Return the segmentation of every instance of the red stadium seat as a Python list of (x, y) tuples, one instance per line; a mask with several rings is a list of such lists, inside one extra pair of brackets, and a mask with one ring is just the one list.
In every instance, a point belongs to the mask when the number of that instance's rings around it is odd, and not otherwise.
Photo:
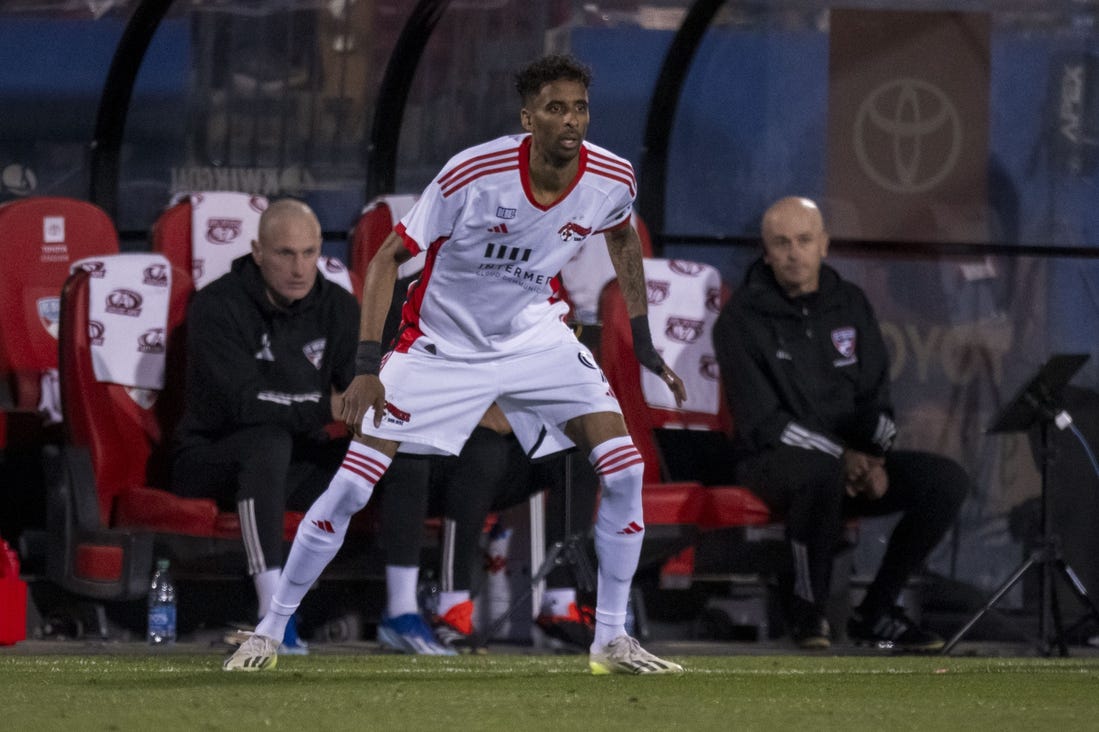
[[(146, 593), (154, 540), (170, 557), (173, 551), (186, 558), (241, 555), (239, 520), (235, 513), (220, 511), (214, 500), (180, 497), (167, 491), (170, 435), (182, 411), (186, 306), (193, 290), (190, 275), (176, 266), (171, 273), (171, 296), (163, 342), (166, 355), (164, 386), (158, 390), (144, 390), (102, 381), (96, 375), (90, 347), (97, 334), (91, 322), (89, 299), (91, 273), (84, 269), (74, 273), (65, 286), (61, 309), (61, 384), (67, 434), (50, 483), (50, 529), (53, 539), (47, 563), (50, 578), (68, 590), (97, 599), (133, 599)], [(284, 523), (284, 539), (291, 541), (303, 514), (287, 511)]]
[(365, 206), (351, 233), (349, 254), (350, 270), (360, 277), (364, 276), (369, 263), (402, 216), (412, 207), (418, 196), (411, 194), (389, 194), (375, 198)]
[(34, 197), (0, 204), (0, 247), (3, 251), (4, 277), (0, 278), (0, 377), (9, 391), (11, 406), (0, 411), (0, 449), (10, 442), (33, 446), (41, 440), (44, 422), (39, 412), (43, 375), (58, 366), (58, 325), (61, 290), (73, 262), (86, 257), (119, 252), (118, 238), (113, 222), (103, 210), (88, 202), (58, 197)]
[[(633, 353), (633, 341), (625, 304), (617, 281), (610, 281), (600, 299), (600, 313), (603, 325), (600, 363), (620, 402), (632, 438), (645, 460), (645, 516), (647, 528), (663, 525), (678, 527), (683, 542), (706, 544), (706, 532), (764, 526), (773, 529), (774, 520), (768, 507), (749, 489), (729, 483), (731, 445), (728, 440), (732, 422), (726, 406), (712, 353), (711, 328), (723, 298), (719, 275), (707, 265), (669, 260), (645, 259), (653, 342), (687, 384), (689, 401), (682, 409), (669, 405), (672, 396), (662, 394), (666, 387), (651, 375), (645, 376)], [(671, 510), (663, 492), (674, 495), (699, 494), (683, 501), (699, 504), (694, 517)], [(673, 292), (690, 307), (684, 311), (663, 312), (658, 305)], [(643, 381), (654, 378), (650, 387), (659, 404), (652, 407), (646, 400)], [(678, 573), (691, 571), (690, 556), (681, 556), (676, 564)], [(781, 531), (769, 530), (759, 537), (781, 538)], [(676, 353), (673, 341), (690, 344)], [(659, 325), (653, 318), (664, 318)]]

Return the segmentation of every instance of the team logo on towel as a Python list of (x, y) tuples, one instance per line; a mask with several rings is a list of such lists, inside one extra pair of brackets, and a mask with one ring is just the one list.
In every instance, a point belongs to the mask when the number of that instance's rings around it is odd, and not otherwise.
[(315, 368), (320, 369), (324, 354), (326, 342), (326, 338), (320, 338), (307, 343), (302, 349), (305, 356), (312, 364)]
[(36, 301), (38, 315), (42, 325), (49, 334), (55, 339), (58, 338), (60, 310), (60, 297), (46, 297), (40, 298)]
[(165, 333), (163, 328), (152, 328), (144, 332), (138, 339), (138, 351), (143, 353), (158, 354), (165, 352)]
[(559, 229), (558, 233), (564, 242), (583, 240), (591, 234), (591, 229), (583, 226), (575, 222), (570, 221)]
[(105, 310), (109, 313), (134, 317), (139, 317), (142, 310), (143, 299), (139, 293), (123, 288), (118, 288), (109, 293), (106, 298)]
[(705, 304), (708, 311), (716, 313), (720, 313), (721, 307), (721, 288), (707, 288), (706, 302)]
[(328, 257), (324, 259), (324, 267), (327, 272), (334, 274), (338, 274), (346, 271), (346, 267), (337, 259), (333, 257)]
[(164, 264), (153, 264), (146, 268), (143, 273), (143, 284), (159, 287), (168, 287), (168, 265)]
[(230, 218), (211, 218), (207, 220), (207, 226), (206, 239), (213, 244), (229, 244), (235, 241), (240, 235), (242, 231), (243, 223), (242, 219)]
[(856, 330), (853, 326), (834, 329), (831, 333), (831, 340), (838, 353), (842, 356), (842, 359), (834, 361), (834, 366), (839, 366), (850, 365), (856, 361), (857, 339)]
[(192, 279), (197, 282), (202, 279), (204, 272), (204, 259), (195, 258), (192, 262)]
[(671, 339), (683, 343), (693, 343), (701, 336), (703, 329), (703, 321), (677, 317), (669, 317), (666, 322), (664, 334)]
[(718, 364), (715, 357), (710, 354), (705, 354), (700, 358), (699, 365), (699, 374), (707, 380), (716, 381), (720, 381), (720, 372)]
[(669, 261), (669, 268), (678, 273), (687, 276), (696, 276), (703, 271), (704, 267), (701, 263), (673, 259)]
[(658, 305), (664, 302), (668, 297), (670, 290), (670, 282), (658, 280), (646, 280), (647, 296), (647, 302), (651, 305)]
[(259, 213), (263, 213), (266, 209), (268, 205), (266, 197), (254, 195), (250, 197), (249, 204), (250, 208)]
[(97, 346), (102, 346), (104, 342), (105, 327), (100, 321), (92, 320), (88, 320), (88, 336), (90, 345)]
[(105, 265), (103, 261), (99, 260), (88, 260), (77, 263), (77, 267), (82, 270), (89, 272), (91, 277), (102, 278), (105, 276)]

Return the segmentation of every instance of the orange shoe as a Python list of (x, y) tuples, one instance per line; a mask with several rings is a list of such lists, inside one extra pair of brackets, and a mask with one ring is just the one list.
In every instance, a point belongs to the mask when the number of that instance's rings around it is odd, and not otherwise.
[(475, 641), (475, 633), (472, 620), (474, 607), (472, 600), (466, 600), (453, 606), (441, 616), (436, 616), (433, 620), (433, 630), (441, 643), (459, 652), (470, 652), (478, 650)]

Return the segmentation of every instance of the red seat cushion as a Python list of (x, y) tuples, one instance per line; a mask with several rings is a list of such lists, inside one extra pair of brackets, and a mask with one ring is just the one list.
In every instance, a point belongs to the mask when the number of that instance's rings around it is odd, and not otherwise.
[(735, 486), (706, 488), (706, 503), (699, 521), (699, 527), (703, 529), (716, 529), (743, 526), (757, 526), (772, 522), (772, 513), (764, 502), (749, 489)]

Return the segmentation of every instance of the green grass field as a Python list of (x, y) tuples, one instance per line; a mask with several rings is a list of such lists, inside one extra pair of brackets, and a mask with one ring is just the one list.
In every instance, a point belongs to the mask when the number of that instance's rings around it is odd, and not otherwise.
[(450, 658), (373, 655), (321, 655), (281, 658), (276, 671), (233, 675), (220, 671), (221, 656), (173, 654), (137, 656), (0, 656), (0, 730), (169, 730), (334, 729), (659, 730), (663, 729), (886, 730), (1099, 730), (1099, 658), (1076, 659), (996, 658), (743, 656), (677, 657), (689, 670), (679, 677), (590, 677), (583, 656), (501, 655)]

